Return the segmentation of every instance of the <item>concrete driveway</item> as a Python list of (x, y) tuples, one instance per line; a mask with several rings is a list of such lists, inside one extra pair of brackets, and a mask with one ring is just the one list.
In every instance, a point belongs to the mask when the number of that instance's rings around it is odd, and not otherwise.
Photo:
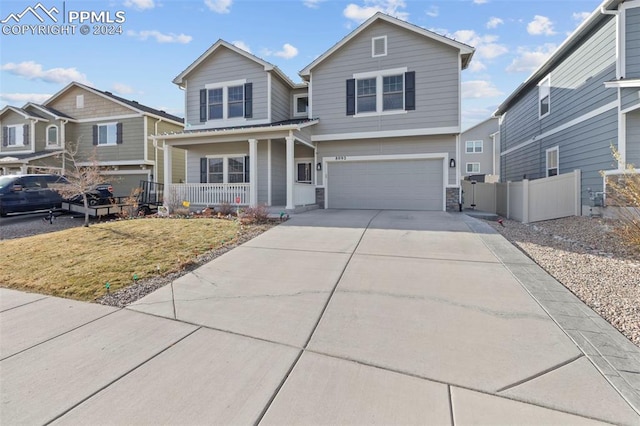
[(460, 214), (433, 212), (327, 210), (301, 214), (122, 310), (2, 289), (0, 293), (1, 424), (256, 424), (589, 424), (593, 423), (640, 424), (640, 350), (484, 223)]

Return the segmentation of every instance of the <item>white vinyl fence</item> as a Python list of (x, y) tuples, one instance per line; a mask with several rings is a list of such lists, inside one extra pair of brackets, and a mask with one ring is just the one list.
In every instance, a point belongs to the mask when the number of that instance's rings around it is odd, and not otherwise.
[(546, 220), (570, 216), (579, 216), (581, 212), (580, 183), (581, 175), (579, 169), (574, 172), (546, 178), (516, 182), (498, 183), (477, 183), (473, 184), (469, 181), (463, 181), (462, 185), (464, 200), (463, 207), (498, 214), (507, 218), (526, 223)]

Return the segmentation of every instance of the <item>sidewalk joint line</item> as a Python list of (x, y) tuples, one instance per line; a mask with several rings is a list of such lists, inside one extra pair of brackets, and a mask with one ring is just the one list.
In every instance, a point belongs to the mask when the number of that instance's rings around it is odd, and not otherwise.
[(174, 346), (190, 336), (200, 329), (199, 327), (185, 335), (150, 357), (122, 374), (98, 389), (60, 413), (50, 420), (44, 423), (45, 426), (50, 424), (64, 416), (82, 404), (128, 375)]
[(449, 410), (451, 422), (451, 426), (455, 426), (455, 421), (453, 405), (453, 400), (452, 396), (451, 385), (447, 383), (447, 390), (449, 406)]
[(500, 393), (505, 391), (516, 387), (533, 380), (572, 363), (585, 356), (582, 352), (580, 354), (569, 359), (561, 363), (554, 366), (548, 368), (540, 372), (518, 381), (497, 390), (496, 392)]
[(43, 297), (27, 302), (22, 304), (5, 309), (1, 311), (0, 310), (0, 314), (22, 307), (38, 302), (42, 300), (50, 298), (49, 296), (43, 296)]

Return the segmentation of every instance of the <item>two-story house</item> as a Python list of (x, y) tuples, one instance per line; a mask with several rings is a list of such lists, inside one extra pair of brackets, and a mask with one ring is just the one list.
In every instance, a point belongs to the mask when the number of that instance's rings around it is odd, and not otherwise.
[[(76, 159), (79, 165), (87, 165), (94, 154), (103, 174), (113, 182), (115, 196), (128, 196), (141, 180), (165, 182), (164, 154), (150, 137), (156, 134), (183, 130), (182, 119), (167, 113), (79, 83), (72, 82), (40, 105), (31, 102), (21, 108), (7, 106), (0, 113), (0, 126), (2, 130), (2, 145), (0, 149), (0, 166), (3, 174), (54, 171), (63, 175), (67, 166), (60, 154), (69, 142), (78, 143)], [(183, 182), (185, 177), (184, 151), (175, 149), (172, 153), (172, 182)]]
[[(514, 92), (499, 106), (496, 115), (500, 117), (501, 157), (501, 180), (508, 181), (539, 178), (581, 170), (582, 213), (589, 212), (590, 194), (604, 190), (605, 180), (600, 173), (615, 174), (621, 172), (623, 163), (640, 164), (640, 1), (605, 0), (565, 42)], [(613, 157), (611, 147), (617, 149), (622, 157), (619, 163)]]
[[(458, 208), (459, 194), (459, 156), (461, 71), (469, 65), (474, 49), (469, 46), (381, 13), (377, 13), (299, 72), (303, 83), (295, 84), (275, 66), (222, 40), (213, 45), (173, 80), (185, 93), (185, 132), (155, 136), (159, 146), (163, 146), (167, 163), (172, 149), (179, 148), (187, 150), (187, 184), (170, 186), (175, 195), (196, 205), (237, 204), (279, 206), (289, 209), (316, 203), (325, 208), (406, 209), (442, 210)], [(170, 176), (165, 176), (168, 189)]]
[(470, 127), (462, 132), (460, 140), (460, 159), (462, 176), (466, 179), (472, 177), (478, 181), (480, 176), (482, 182), (497, 182), (499, 178), (500, 156), (500, 144), (499, 121), (496, 117), (491, 117)]

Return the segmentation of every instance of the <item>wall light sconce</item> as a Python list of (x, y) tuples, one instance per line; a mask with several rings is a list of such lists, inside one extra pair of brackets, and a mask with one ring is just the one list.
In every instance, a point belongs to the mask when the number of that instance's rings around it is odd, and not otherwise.
[(450, 159), (449, 163), (449, 167), (451, 168), (455, 168), (456, 167), (456, 163), (455, 159), (451, 158), (453, 159)]
[(317, 171), (321, 171), (322, 169), (322, 163), (318, 162), (316, 165), (316, 169)]

